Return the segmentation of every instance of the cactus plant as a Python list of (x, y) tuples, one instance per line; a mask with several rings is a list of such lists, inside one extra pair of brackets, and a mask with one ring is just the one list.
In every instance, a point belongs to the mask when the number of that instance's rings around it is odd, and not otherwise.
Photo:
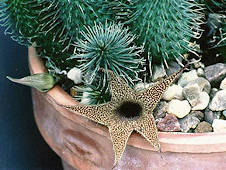
[(203, 18), (202, 7), (196, 1), (192, 0), (167, 0), (151, 1), (139, 0), (131, 1), (117, 0), (118, 3), (114, 2), (115, 4), (119, 4), (124, 7), (119, 8), (115, 7), (114, 9), (119, 9), (117, 13), (117, 19), (128, 26), (133, 34), (138, 35), (136, 41), (137, 44), (140, 45), (144, 44), (145, 48), (144, 47), (145, 51), (149, 53), (149, 57), (156, 63), (165, 63), (167, 66), (167, 61), (175, 60), (179, 61), (178, 59), (182, 57), (184, 53), (191, 52), (195, 53), (196, 50), (194, 45), (189, 41), (194, 38), (198, 39), (202, 31), (199, 25), (203, 23), (202, 18)]
[[(84, 73), (86, 81), (90, 84), (94, 82), (97, 77), (100, 68), (109, 69), (113, 71), (124, 78), (128, 82), (132, 84), (139, 79), (137, 75), (140, 69), (139, 67), (143, 60), (139, 57), (139, 53), (141, 53), (142, 48), (136, 47), (133, 43), (135, 36), (131, 35), (128, 31), (128, 29), (123, 28), (123, 25), (117, 24), (110, 24), (106, 23), (105, 25), (97, 24), (92, 28), (88, 26), (85, 31), (81, 32), (82, 37), (75, 45), (77, 52), (69, 59), (80, 59), (81, 63), (80, 68)], [(102, 81), (106, 83), (106, 74)]]
[[(100, 67), (111, 70), (116, 74), (121, 76), (131, 85), (138, 80), (149, 74), (148, 72), (153, 69), (149, 66), (161, 64), (167, 67), (169, 62), (176, 60), (180, 65), (184, 54), (191, 53), (198, 55), (197, 50), (197, 44), (196, 39), (199, 39), (202, 32), (200, 25), (205, 24), (203, 21), (204, 13), (208, 14), (218, 11), (221, 15), (225, 15), (225, 0), (220, 1), (212, 0), (208, 1), (204, 0), (162, 0), (156, 1), (134, 0), (74, 0), (2, 0), (0, 3), (0, 23), (6, 27), (6, 33), (12, 34), (12, 38), (22, 44), (35, 46), (38, 53), (41, 57), (45, 59), (45, 63), (51, 74), (64, 74), (73, 67), (78, 67), (82, 69), (85, 83), (93, 86), (96, 92), (96, 89), (106, 91), (107, 74), (97, 72)], [(214, 46), (219, 50), (225, 50), (225, 20), (221, 20), (220, 26), (216, 35), (217, 40)], [(143, 59), (146, 59), (146, 66), (141, 65)], [(203, 54), (207, 53), (208, 49), (203, 49)], [(144, 74), (137, 74), (144, 70)], [(202, 9), (206, 6), (206, 10)]]

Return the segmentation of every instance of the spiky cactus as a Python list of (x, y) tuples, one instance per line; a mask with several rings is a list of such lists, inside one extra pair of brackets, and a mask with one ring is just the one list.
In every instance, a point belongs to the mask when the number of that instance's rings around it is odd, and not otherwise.
[[(133, 42), (136, 36), (131, 35), (125, 27), (124, 29), (122, 24), (111, 24), (105, 23), (104, 25), (100, 23), (101, 24), (97, 24), (92, 28), (88, 26), (85, 31), (82, 31), (81, 34), (82, 38), (75, 44), (77, 50), (75, 54), (70, 59), (80, 59), (81, 63), (80, 67), (84, 74), (85, 80), (90, 84), (101, 81), (97, 80), (99, 69), (101, 68), (108, 69), (113, 71), (117, 74), (121, 76), (128, 82), (132, 85), (138, 78), (138, 73), (140, 70), (139, 66), (142, 64), (142, 58), (138, 55), (142, 53), (142, 49), (135, 46)], [(107, 83), (107, 76), (105, 75), (102, 81)]]
[(38, 36), (36, 30), (37, 30), (39, 26), (39, 21), (38, 23), (39, 18), (39, 14), (42, 4), (43, 6), (43, 1), (27, 0), (2, 0), (0, 3), (0, 17), (1, 25), (6, 27), (5, 34), (10, 34), (12, 38), (21, 44), (30, 45), (32, 40), (32, 38), (34, 38)]
[(131, 1), (117, 0), (120, 6), (124, 6), (117, 14), (120, 21), (129, 26), (132, 33), (138, 36), (136, 43), (140, 45), (144, 44), (145, 48), (145, 51), (149, 53), (149, 57), (156, 63), (165, 63), (167, 66), (167, 61), (175, 60), (179, 61), (178, 59), (182, 57), (184, 53), (191, 52), (196, 52), (195, 47), (191, 42), (192, 38), (198, 39), (202, 31), (200, 28), (200, 24), (203, 24), (202, 19), (203, 15), (201, 6), (193, 0), (161, 0), (155, 1), (139, 0)]
[(93, 105), (98, 104), (109, 102), (111, 97), (109, 89), (106, 87), (98, 87), (88, 84), (87, 85), (83, 87), (79, 87), (79, 86), (74, 87), (76, 91), (76, 96), (73, 96), (75, 99), (79, 101), (83, 104)]
[[(117, 74), (121, 76), (131, 85), (140, 78), (144, 78), (144, 74), (137, 76), (139, 72), (145, 70), (145, 76), (150, 68), (140, 65), (142, 59), (149, 59), (150, 63), (157, 64), (161, 64), (167, 66), (167, 62), (174, 60), (181, 64), (182, 59), (186, 53), (193, 53), (197, 55), (196, 46), (196, 41), (200, 36), (202, 32), (200, 25), (204, 23), (202, 19), (204, 15), (202, 7), (206, 4), (208, 9), (206, 15), (210, 13), (209, 5), (213, 10), (220, 9), (225, 9), (225, 0), (220, 1), (212, 0), (160, 0), (156, 1), (138, 0), (38, 0), (2, 0), (0, 3), (0, 23), (5, 26), (8, 33), (12, 34), (12, 38), (22, 44), (29, 45), (33, 44), (41, 57), (45, 59), (46, 64), (49, 71), (59, 74), (64, 73), (74, 67), (79, 67), (83, 70), (84, 80), (88, 83), (95, 87), (93, 91), (102, 89), (101, 95), (107, 88), (107, 74), (97, 72), (100, 67), (112, 70)], [(217, 43), (218, 47), (224, 47), (225, 43), (225, 28), (223, 19), (219, 28), (217, 36)], [(202, 3), (203, 5), (197, 4)]]

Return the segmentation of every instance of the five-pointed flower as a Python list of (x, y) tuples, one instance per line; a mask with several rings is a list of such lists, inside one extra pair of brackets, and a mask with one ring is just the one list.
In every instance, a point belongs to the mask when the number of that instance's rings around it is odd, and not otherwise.
[(141, 134), (141, 135), (153, 145), (156, 150), (160, 150), (160, 143), (158, 137), (158, 133), (155, 122), (152, 112), (161, 98), (164, 92), (168, 87), (179, 75), (183, 71), (185, 67), (179, 71), (175, 73), (155, 84), (149, 88), (141, 92), (136, 92), (131, 88), (127, 84), (124, 80), (119, 77), (114, 75), (112, 71), (108, 71), (111, 94), (112, 94), (111, 100), (110, 102), (98, 105), (82, 105), (68, 106), (60, 105), (71, 111), (86, 117), (100, 124), (104, 125), (108, 127), (111, 138), (113, 144), (113, 148), (115, 155), (115, 164), (120, 160), (124, 151), (129, 137), (134, 130)]

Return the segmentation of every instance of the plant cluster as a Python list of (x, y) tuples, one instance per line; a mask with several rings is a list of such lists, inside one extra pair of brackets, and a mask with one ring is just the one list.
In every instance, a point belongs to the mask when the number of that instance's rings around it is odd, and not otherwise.
[[(217, 48), (218, 50), (217, 54), (225, 57), (225, 39), (226, 35), (225, 12), (226, 5), (224, 0), (219, 1), (215, 0), (160, 0), (156, 1), (138, 0), (34, 0), (1, 0), (0, 5), (0, 24), (6, 27), (5, 33), (11, 35), (12, 39), (23, 45), (34, 46), (39, 55), (44, 59), (49, 72), (55, 76), (65, 77), (64, 73), (75, 67), (82, 69), (85, 87), (83, 91), (89, 89), (89, 94), (93, 95), (91, 103), (99, 103), (100, 101), (96, 94), (104, 94), (105, 98), (100, 100), (103, 102), (109, 100), (110, 95), (108, 88), (107, 73), (100, 73), (98, 69), (102, 68), (111, 70), (132, 85), (141, 79), (149, 79), (154, 65), (161, 65), (167, 69), (169, 62), (176, 61), (182, 66), (182, 59), (186, 59), (187, 54), (193, 54), (197, 56), (201, 54), (205, 57), (207, 54), (205, 47), (208, 46), (208, 49)], [(210, 28), (208, 34), (204, 27)], [(198, 47), (197, 43), (200, 43), (202, 52)], [(95, 89), (92, 94), (91, 89)], [(207, 37), (208, 41), (204, 41)], [(93, 88), (87, 88), (89, 86)]]

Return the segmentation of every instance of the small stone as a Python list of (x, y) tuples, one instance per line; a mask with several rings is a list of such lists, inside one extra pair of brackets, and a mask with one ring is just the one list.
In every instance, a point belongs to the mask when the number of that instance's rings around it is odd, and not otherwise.
[(180, 70), (181, 68), (181, 66), (177, 63), (179, 62), (172, 61), (168, 63), (169, 67), (170, 68), (166, 70), (168, 76), (169, 75), (170, 75)]
[(198, 78), (188, 83), (185, 87), (188, 88), (191, 86), (194, 86), (192, 85), (197, 84), (199, 87), (201, 92), (202, 91), (203, 91), (209, 94), (211, 89), (211, 85), (210, 84), (205, 78), (201, 77)]
[(178, 81), (178, 85), (182, 86), (183, 87), (187, 85), (187, 84), (193, 80), (197, 79), (198, 77), (196, 70), (191, 70), (191, 71), (183, 73), (181, 76), (181, 77)]
[(201, 91), (199, 86), (197, 85), (199, 84), (192, 84), (188, 86), (185, 86), (183, 89), (183, 94), (185, 98), (186, 99), (187, 99), (192, 106), (195, 106), (196, 105), (199, 98), (200, 92)]
[(196, 106), (195, 104), (192, 108), (192, 110), (203, 110), (208, 106), (210, 98), (208, 94), (205, 92), (201, 92), (199, 95), (199, 97), (197, 101)]
[(211, 124), (207, 122), (203, 121), (204, 122), (200, 122), (197, 126), (195, 130), (195, 133), (203, 133), (212, 132), (213, 129), (212, 128)]
[(168, 103), (164, 101), (160, 101), (157, 105), (155, 109), (153, 110), (153, 114), (156, 119), (160, 118), (164, 118), (166, 115), (167, 110), (168, 106)]
[(71, 69), (67, 74), (68, 79), (72, 80), (72, 82), (73, 80), (75, 84), (80, 84), (82, 81), (82, 73), (81, 69), (75, 67)]
[(226, 64), (220, 63), (219, 63), (205, 67), (205, 75), (207, 79), (210, 83), (216, 87), (219, 82), (220, 84), (220, 82), (226, 75)]
[(226, 88), (225, 90), (221, 90), (217, 92), (210, 103), (209, 108), (210, 109), (213, 111), (221, 111), (226, 110)]
[(181, 131), (180, 125), (178, 121), (178, 120), (175, 115), (171, 114), (168, 114), (164, 117), (166, 118), (164, 118), (158, 122), (157, 126), (158, 130), (166, 132), (170, 132)]
[(166, 72), (164, 67), (162, 66), (164, 65), (157, 66), (159, 65), (154, 65), (153, 72), (152, 81), (156, 81), (164, 77), (165, 75), (166, 77)]
[(180, 126), (182, 130), (182, 132), (187, 132), (191, 129), (197, 128), (196, 127), (200, 122), (200, 120), (196, 117), (194, 115), (190, 115), (190, 114), (184, 117), (184, 118), (179, 120)]
[(225, 109), (222, 113), (226, 119), (226, 111)]
[(151, 84), (147, 83), (140, 82), (138, 83), (134, 86), (134, 90), (138, 92), (146, 89), (151, 86), (149, 85)]
[(205, 92), (201, 92), (200, 86), (198, 84), (194, 83), (195, 84), (189, 84), (185, 86), (183, 90), (183, 94), (185, 98), (186, 99), (188, 100), (192, 107), (192, 110), (203, 110), (208, 106), (209, 102), (210, 99), (208, 94)]
[(163, 99), (169, 101), (173, 99), (176, 99), (183, 100), (183, 93), (182, 95), (183, 88), (179, 85), (177, 85), (173, 84), (173, 85), (169, 87), (163, 95)]
[(212, 125), (213, 129), (214, 132), (225, 133), (226, 131), (226, 120), (216, 119), (215, 118)]
[(200, 77), (205, 77), (205, 73), (203, 69), (202, 68), (198, 68), (197, 71), (197, 75)]
[(221, 90), (222, 89), (226, 89), (226, 78), (224, 78), (220, 85)]
[(195, 117), (197, 117), (201, 122), (204, 118), (204, 113), (200, 111), (191, 111), (190, 114), (191, 115)]
[(167, 111), (169, 113), (171, 113), (175, 115), (179, 118), (182, 118), (188, 114), (189, 114), (189, 113), (191, 109), (191, 108), (187, 100), (179, 101), (181, 100), (174, 99), (170, 101), (168, 106)]
[(219, 119), (221, 114), (220, 112), (214, 112), (208, 109), (206, 109), (204, 113), (205, 121), (211, 124), (212, 124), (214, 119)]
[(210, 95), (211, 100), (212, 99), (218, 91), (218, 89), (216, 88), (212, 88), (209, 95)]

